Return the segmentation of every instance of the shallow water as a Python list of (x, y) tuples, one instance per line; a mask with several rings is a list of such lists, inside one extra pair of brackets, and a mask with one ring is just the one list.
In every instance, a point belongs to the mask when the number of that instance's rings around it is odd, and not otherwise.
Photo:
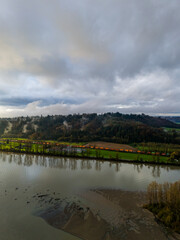
[[(78, 238), (51, 226), (46, 223), (42, 218), (38, 217), (36, 213), (48, 208), (59, 204), (61, 200), (61, 204), (66, 203), (78, 202), (82, 200), (81, 197), (85, 191), (92, 189), (106, 188), (111, 189), (119, 189), (133, 191), (144, 191), (149, 183), (155, 180), (160, 183), (167, 181), (171, 183), (180, 179), (180, 167), (147, 165), (141, 164), (136, 164), (104, 162), (93, 160), (88, 160), (38, 156), (18, 154), (8, 153), (0, 153), (0, 240), (16, 240), (45, 239), (43, 240), (54, 239), (73, 240)], [(41, 195), (44, 195), (42, 200)]]

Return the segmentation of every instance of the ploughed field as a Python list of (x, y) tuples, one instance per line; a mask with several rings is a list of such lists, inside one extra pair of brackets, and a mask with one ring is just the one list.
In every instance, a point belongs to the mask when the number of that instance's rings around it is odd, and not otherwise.
[(125, 144), (120, 144), (107, 142), (103, 142), (99, 141), (101, 142), (90, 142), (84, 146), (88, 147), (92, 147), (91, 146), (105, 149), (122, 150), (130, 150), (135, 151), (139, 150), (137, 149)]

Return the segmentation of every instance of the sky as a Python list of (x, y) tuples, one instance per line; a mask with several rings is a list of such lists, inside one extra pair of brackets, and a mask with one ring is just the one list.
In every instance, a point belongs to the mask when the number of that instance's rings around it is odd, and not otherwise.
[(133, 113), (143, 113), (153, 115), (180, 115), (180, 8), (179, 0), (68, 0), (33, 0), (29, 1), (21, 0), (0, 0), (0, 117), (10, 117), (21, 116), (66, 114), (83, 113), (99, 113), (110, 112)]

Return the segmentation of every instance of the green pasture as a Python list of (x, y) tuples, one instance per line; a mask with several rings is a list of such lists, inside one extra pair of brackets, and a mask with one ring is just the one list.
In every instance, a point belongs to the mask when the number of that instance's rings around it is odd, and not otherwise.
[(180, 128), (170, 128), (164, 127), (164, 129), (163, 127), (164, 131), (169, 132), (174, 132), (174, 131), (178, 133), (180, 133)]
[[(145, 154), (131, 153), (122, 152), (112, 151), (105, 150), (87, 149), (87, 154), (91, 157), (105, 158), (106, 159), (125, 160), (140, 161), (144, 161), (149, 162), (147, 161), (154, 162), (162, 162), (164, 163), (168, 161), (168, 157), (164, 156), (149, 155)], [(79, 153), (79, 157), (81, 154), (82, 153)]]
[[(84, 157), (100, 159), (121, 160), (135, 161), (144, 162), (167, 163), (170, 162), (168, 158), (169, 157), (157, 155), (152, 155), (136, 153), (122, 152), (106, 150), (97, 149), (85, 148), (79, 148), (77, 152), (75, 147), (71, 149), (73, 150), (69, 152), (58, 146), (56, 146), (57, 141), (42, 141), (51, 144), (38, 144), (38, 141), (34, 141), (35, 143), (32, 141), (23, 143), (8, 141), (6, 138), (6, 141), (0, 140), (0, 150), (17, 152), (43, 154), (56, 155), (74, 157), (72, 156), (79, 157)], [(82, 145), (85, 143), (76, 143), (62, 142), (58, 142), (61, 144), (75, 146)], [(24, 139), (15, 139), (18, 140), (26, 140)]]
[(141, 151), (152, 152), (157, 152), (164, 153), (169, 154), (167, 153), (171, 154), (173, 152), (179, 151), (180, 149), (180, 145), (176, 144), (172, 144), (158, 143), (154, 143), (148, 142), (150, 143), (142, 143), (134, 144), (133, 146)]

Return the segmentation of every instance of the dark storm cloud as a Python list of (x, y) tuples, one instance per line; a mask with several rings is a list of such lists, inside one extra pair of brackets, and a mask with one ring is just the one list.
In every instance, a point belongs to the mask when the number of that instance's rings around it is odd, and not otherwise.
[(1, 105), (15, 106), (5, 109), (1, 107), (0, 112), (4, 115), (18, 114), (18, 105), (21, 112), (32, 114), (36, 112), (45, 114), (50, 112), (55, 113), (91, 112), (118, 111), (124, 112), (167, 113), (180, 112), (180, 50), (179, 46), (180, 38), (180, 5), (178, 0), (151, 0), (147, 1), (141, 0), (69, 0), (65, 1), (59, 0), (33, 0), (29, 1), (19, 0), (1, 0), (0, 17), (0, 90), (3, 94)]

